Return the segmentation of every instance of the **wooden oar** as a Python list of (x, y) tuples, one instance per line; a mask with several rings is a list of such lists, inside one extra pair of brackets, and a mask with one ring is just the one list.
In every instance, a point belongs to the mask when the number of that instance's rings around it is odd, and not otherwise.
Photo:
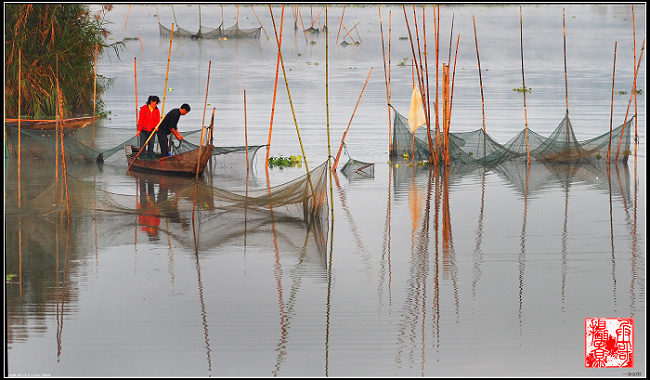
[(132, 162), (127, 169), (127, 171), (130, 171), (130, 169), (133, 164), (147, 145), (150, 139), (154, 136), (163, 120), (165, 119), (166, 115), (160, 120), (160, 121), (150, 135), (146, 141), (142, 146), (135, 157), (134, 158)]

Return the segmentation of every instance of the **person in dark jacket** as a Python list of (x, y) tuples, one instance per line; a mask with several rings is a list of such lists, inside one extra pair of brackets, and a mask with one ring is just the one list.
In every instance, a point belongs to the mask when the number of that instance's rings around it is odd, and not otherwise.
[(186, 103), (179, 108), (175, 108), (168, 112), (159, 126), (157, 133), (158, 139), (160, 146), (162, 157), (166, 157), (170, 155), (169, 148), (170, 147), (168, 139), (169, 134), (173, 134), (179, 142), (185, 140), (178, 131), (177, 126), (180, 117), (190, 112), (190, 106)]

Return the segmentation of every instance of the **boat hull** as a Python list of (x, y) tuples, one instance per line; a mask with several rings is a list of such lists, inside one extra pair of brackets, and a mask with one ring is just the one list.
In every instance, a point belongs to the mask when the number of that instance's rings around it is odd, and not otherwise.
[[(21, 129), (38, 130), (57, 130), (57, 120), (41, 120), (21, 119)], [(84, 117), (67, 119), (62, 120), (62, 129), (79, 129), (83, 128), (100, 118), (98, 114), (97, 116)], [(16, 128), (18, 127), (18, 119), (6, 119), (6, 124)]]
[(130, 170), (135, 170), (154, 173), (158, 173), (178, 175), (196, 176), (198, 169), (198, 176), (202, 174), (212, 154), (213, 145), (204, 146), (198, 149), (183, 153), (166, 157), (162, 157), (158, 153), (154, 159), (136, 157), (138, 153), (139, 148), (128, 144), (125, 148), (125, 153)]

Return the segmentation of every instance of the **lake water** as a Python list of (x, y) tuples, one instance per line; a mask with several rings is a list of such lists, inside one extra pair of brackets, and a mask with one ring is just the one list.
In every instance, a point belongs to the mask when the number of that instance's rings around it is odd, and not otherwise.
[[(411, 49), (402, 6), (381, 6), (381, 23), (378, 6), (328, 7), (329, 37), (303, 33), (303, 27), (325, 25), (325, 10), (301, 4), (294, 29), (295, 8), (285, 7), (282, 46), (285, 80), (280, 66), (269, 155), (304, 155), (302, 167), (268, 169), (268, 181), (273, 187), (299, 177), (336, 154), (346, 130), (346, 150), (353, 159), (376, 164), (372, 178), (354, 178), (338, 173), (328, 187), (332, 211), (325, 231), (309, 231), (304, 224), (258, 219), (229, 223), (227, 214), (195, 224), (163, 217), (155, 234), (143, 228), (135, 216), (100, 213), (61, 224), (39, 219), (5, 218), (6, 312), (6, 373), (11, 376), (224, 376), (615, 376), (646, 375), (646, 230), (645, 54), (638, 75), (638, 151), (627, 163), (604, 167), (572, 165), (505, 165), (497, 169), (466, 172), (456, 166), (438, 173), (403, 161), (389, 162), (389, 118), (382, 50), (390, 53), (391, 105), (407, 115), (412, 91)], [(483, 121), (473, 22), (475, 17), (488, 134), (503, 144), (527, 126), (546, 137), (560, 124), (568, 106), (577, 139), (585, 141), (624, 123), (634, 76), (634, 45), (637, 59), (645, 36), (645, 5), (635, 4), (635, 39), (631, 5), (526, 5), (522, 7), (525, 84), (533, 90), (525, 96), (512, 90), (523, 86), (519, 6), (444, 6), (440, 8), (440, 63), (454, 60), (458, 35), (451, 131), (480, 129)], [(277, 48), (269, 7), (200, 6), (202, 26), (264, 27), (259, 41), (172, 39), (160, 36), (157, 23), (197, 31), (200, 13), (197, 5), (119, 5), (107, 14), (113, 43), (128, 38), (119, 57), (107, 50), (98, 62), (98, 73), (115, 81), (103, 98), (109, 118), (79, 133), (94, 136), (96, 147), (111, 148), (134, 133), (136, 109), (153, 93), (164, 99), (163, 113), (188, 102), (193, 110), (178, 123), (181, 133), (207, 125), (215, 108), (215, 146), (267, 145), (276, 77)], [(626, 368), (585, 368), (585, 318), (634, 318), (634, 365)], [(103, 165), (70, 163), (69, 175), (118, 194), (137, 194), (142, 178), (128, 173), (125, 158), (119, 153), (107, 158)], [(53, 162), (23, 159), (20, 177), (25, 194), (53, 182)], [(224, 189), (243, 190), (247, 175), (227, 176), (207, 171), (201, 181)], [(5, 157), (5, 205), (16, 203), (17, 160)], [(264, 147), (258, 151), (248, 179), (250, 188), (263, 188), (267, 182)], [(426, 6), (426, 26), (430, 83), (435, 84), (432, 7)], [(567, 87), (564, 74), (563, 8), (566, 13)], [(154, 198), (162, 199), (162, 179), (151, 180)], [(166, 194), (189, 182), (168, 180)], [(361, 44), (342, 47), (347, 28), (352, 38)], [(611, 97), (616, 43), (615, 90), (627, 93)], [(279, 30), (281, 7), (272, 9)], [(406, 6), (413, 35), (413, 7)], [(418, 28), (422, 28), (422, 9), (417, 8)], [(343, 152), (339, 168), (349, 159)]]

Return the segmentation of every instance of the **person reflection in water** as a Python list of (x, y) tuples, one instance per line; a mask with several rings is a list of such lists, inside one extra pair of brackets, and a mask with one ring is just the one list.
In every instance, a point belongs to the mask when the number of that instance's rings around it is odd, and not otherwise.
[(144, 210), (139, 212), (139, 221), (142, 231), (146, 233), (152, 241), (159, 240), (158, 231), (160, 223), (160, 217), (157, 209), (149, 207), (154, 206), (155, 202), (154, 184), (146, 181), (140, 181), (140, 197), (137, 206), (137, 210)]

